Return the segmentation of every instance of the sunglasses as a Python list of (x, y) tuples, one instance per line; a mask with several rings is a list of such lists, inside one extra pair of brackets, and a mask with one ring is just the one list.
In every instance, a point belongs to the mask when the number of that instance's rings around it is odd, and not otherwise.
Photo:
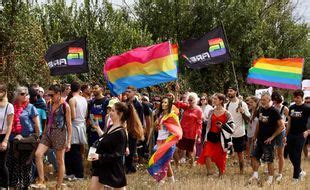
[(188, 99), (188, 102), (192, 102), (193, 100), (192, 99)]
[(20, 93), (21, 97), (22, 96), (28, 95), (25, 93)]
[(54, 96), (54, 94), (48, 94), (49, 97), (53, 98)]
[(126, 91), (126, 93), (131, 93), (133, 91)]
[(207, 100), (205, 98), (201, 98), (201, 100)]

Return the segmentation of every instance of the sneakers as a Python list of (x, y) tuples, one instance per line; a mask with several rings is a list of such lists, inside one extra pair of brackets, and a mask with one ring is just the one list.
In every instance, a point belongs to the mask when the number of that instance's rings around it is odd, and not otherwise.
[(271, 176), (269, 176), (267, 182), (268, 185), (272, 185), (273, 183), (273, 177)]
[(306, 172), (305, 171), (301, 171), (299, 175), (299, 179), (302, 181), (303, 181), (305, 176), (306, 176)]
[(171, 183), (175, 183), (175, 179), (174, 176), (170, 176), (172, 177), (167, 177), (167, 181)]
[(66, 175), (65, 174), (64, 179), (69, 180), (67, 179), (72, 178), (76, 177), (72, 174), (73, 175)]
[(37, 180), (35, 184), (31, 184), (30, 187), (33, 188), (44, 188), (42, 189), (46, 188), (46, 184), (45, 181), (43, 181)]
[(283, 178), (282, 174), (278, 174), (276, 177), (276, 181), (279, 183), (282, 179)]
[(180, 159), (179, 163), (181, 164), (185, 164), (186, 163), (186, 159), (184, 157)]
[(293, 178), (292, 183), (294, 185), (298, 184), (299, 183), (299, 179)]
[(249, 184), (257, 183), (258, 185), (259, 179), (260, 181), (259, 177), (252, 176), (249, 180), (248, 183)]

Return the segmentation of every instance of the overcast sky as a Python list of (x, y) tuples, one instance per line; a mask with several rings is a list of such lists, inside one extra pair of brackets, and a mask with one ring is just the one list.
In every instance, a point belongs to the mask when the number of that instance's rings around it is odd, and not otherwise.
[[(294, 12), (294, 17), (299, 18), (297, 17), (301, 17), (302, 21), (304, 21), (308, 23), (310, 23), (310, 0), (291, 0), (294, 4), (297, 3), (297, 7)], [(129, 5), (132, 5), (135, 1), (139, 1), (138, 0), (107, 0), (116, 6), (117, 8), (117, 5), (125, 6), (124, 1)], [(49, 0), (38, 0), (38, 2), (45, 3)], [(81, 3), (85, 0), (77, 0), (78, 3)], [(65, 0), (69, 3), (73, 0)]]

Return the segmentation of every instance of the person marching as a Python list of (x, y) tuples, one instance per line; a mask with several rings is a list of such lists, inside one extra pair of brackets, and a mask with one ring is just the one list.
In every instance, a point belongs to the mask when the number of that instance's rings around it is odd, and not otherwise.
[(275, 108), (271, 106), (271, 96), (267, 93), (263, 93), (261, 97), (261, 103), (262, 107), (257, 114), (259, 121), (256, 127), (255, 135), (253, 140), (255, 144), (254, 147), (254, 151), (252, 152), (253, 174), (249, 181), (250, 184), (254, 181), (259, 181), (258, 171), (260, 164), (260, 159), (267, 163), (268, 167), (268, 172), (269, 176), (268, 177), (267, 184), (270, 185), (273, 183), (274, 171), (273, 161), (274, 159), (274, 153), (275, 139), (282, 131), (285, 128), (284, 123), (279, 113)]
[(172, 111), (173, 100), (166, 97), (162, 100), (158, 115), (158, 119), (154, 122), (158, 125), (157, 126), (158, 131), (157, 144), (155, 147), (156, 151), (152, 156), (149, 161), (148, 169), (147, 169), (151, 176), (159, 182), (163, 180), (167, 175), (167, 179), (171, 181), (171, 182), (175, 182), (174, 176), (170, 162), (174, 154), (176, 148), (176, 144), (182, 137), (182, 128), (180, 127), (179, 120), (178, 116)]
[(215, 162), (216, 165), (219, 171), (219, 176), (223, 175), (225, 171), (227, 154), (227, 151), (231, 145), (231, 137), (230, 137), (233, 132), (234, 127), (234, 123), (231, 115), (224, 107), (225, 96), (222, 94), (215, 94), (212, 99), (216, 109), (210, 111), (208, 118), (209, 118), (207, 125), (206, 132), (206, 140), (204, 148), (197, 162), (202, 165), (206, 164), (208, 175), (212, 175), (214, 171), (211, 171), (211, 161)]

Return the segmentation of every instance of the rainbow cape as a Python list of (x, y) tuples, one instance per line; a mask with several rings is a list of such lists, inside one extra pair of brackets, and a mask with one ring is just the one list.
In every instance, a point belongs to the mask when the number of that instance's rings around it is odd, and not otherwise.
[(177, 46), (170, 44), (170, 42), (166, 42), (158, 44), (147, 47), (142, 47), (131, 50), (120, 55), (110, 57), (107, 60), (103, 70), (109, 89), (115, 94), (119, 94), (124, 92), (128, 86), (133, 86), (137, 88), (142, 88), (166, 82), (172, 81), (177, 79), (177, 69), (178, 53)]
[(151, 176), (159, 182), (160, 181), (167, 176), (168, 165), (173, 156), (174, 152), (176, 148), (176, 144), (182, 137), (182, 129), (180, 126), (179, 119), (177, 115), (173, 112), (170, 113), (162, 118), (162, 125), (166, 127), (166, 128), (170, 133), (171, 135), (165, 140), (164, 144), (161, 145), (152, 156), (149, 161), (147, 170)]
[(280, 88), (297, 90), (295, 89), (301, 89), (301, 83), (303, 70), (304, 60), (303, 58), (294, 58), (280, 59), (262, 58), (257, 59), (259, 60), (255, 60), (252, 68), (250, 68), (247, 80), (248, 83), (260, 84), (261, 85), (276, 87)]

